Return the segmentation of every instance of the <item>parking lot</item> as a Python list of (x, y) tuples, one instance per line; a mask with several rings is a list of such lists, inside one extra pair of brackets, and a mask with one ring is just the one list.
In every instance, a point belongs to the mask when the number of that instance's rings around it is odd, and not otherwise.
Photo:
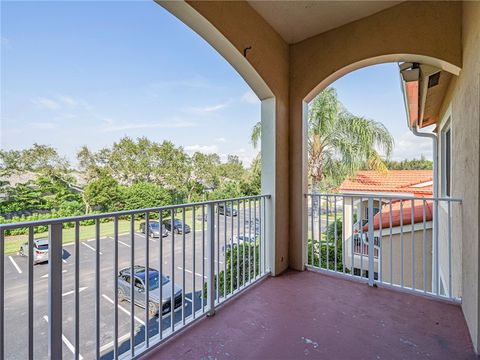
[[(194, 232), (186, 234), (174, 234), (172, 257), (172, 236), (149, 239), (149, 259), (150, 267), (160, 269), (160, 245), (163, 250), (163, 274), (172, 277), (172, 260), (174, 282), (184, 289), (185, 301), (183, 312), (185, 317), (192, 314), (193, 302), (197, 312), (202, 306), (202, 289), (207, 270), (202, 259), (206, 257), (206, 222), (204, 232), (197, 227)], [(28, 258), (14, 254), (5, 256), (5, 350), (7, 359), (26, 359), (28, 352), (28, 335), (25, 331), (28, 325)], [(95, 353), (95, 273), (96, 240), (90, 239), (79, 243), (80, 273), (80, 313), (80, 353), (83, 359), (93, 358)], [(100, 315), (101, 353), (105, 359), (112, 358), (114, 332), (114, 284), (117, 279), (114, 267), (114, 240), (111, 235), (100, 239)], [(73, 243), (64, 245), (62, 270), (63, 280), (62, 292), (63, 302), (63, 353), (65, 359), (72, 358), (75, 350), (75, 311), (74, 290), (75, 268), (75, 247)], [(48, 263), (34, 265), (34, 342), (35, 358), (48, 359)], [(146, 261), (145, 252), (146, 236), (137, 230), (132, 240), (131, 234), (121, 234), (118, 238), (118, 270), (130, 266), (132, 246), (134, 251), (134, 264), (145, 265)], [(170, 328), (170, 314), (164, 315), (161, 320), (157, 317), (147, 320), (144, 309), (136, 306), (134, 310), (135, 344), (145, 341), (145, 322), (150, 321), (150, 337), (158, 333), (159, 321), (162, 321), (163, 330)], [(119, 324), (118, 331), (120, 352), (130, 351), (130, 302), (119, 302), (118, 314)], [(220, 250), (232, 237), (232, 217), (218, 216), (219, 221), (215, 232), (216, 240), (220, 239)], [(233, 236), (244, 233), (243, 213), (233, 219)], [(215, 269), (223, 270), (224, 264), (223, 252), (219, 250), (219, 259), (215, 258)], [(176, 325), (182, 323), (182, 308), (178, 308), (175, 312), (174, 321)], [(247, 223), (244, 232), (249, 232)]]

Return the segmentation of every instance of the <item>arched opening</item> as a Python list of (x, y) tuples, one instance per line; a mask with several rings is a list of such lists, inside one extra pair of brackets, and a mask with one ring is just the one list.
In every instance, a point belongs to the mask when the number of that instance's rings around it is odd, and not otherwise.
[[(373, 284), (378, 283), (449, 298), (461, 298), (461, 253), (459, 249), (460, 237), (452, 235), (451, 229), (439, 228), (439, 223), (450, 222), (460, 210), (459, 203), (454, 203), (437, 192), (438, 162), (444, 161), (444, 155), (439, 153), (437, 139), (442, 123), (439, 113), (432, 113), (432, 107), (439, 107), (444, 101), (451, 76), (460, 74), (457, 67), (439, 60), (420, 56), (390, 55), (360, 61), (340, 69), (323, 80), (304, 97), (302, 110), (303, 140), (303, 182), (305, 198), (304, 205), (303, 251), (306, 267), (310, 269), (339, 273)], [(398, 99), (406, 109), (402, 126), (411, 133), (412, 140), (427, 141), (431, 150), (433, 165), (428, 171), (419, 170), (424, 164), (416, 164), (409, 168), (404, 161), (398, 170), (385, 162), (385, 155), (380, 152), (380, 148), (390, 153), (384, 138), (383, 125), (352, 114), (340, 104), (337, 124), (327, 127), (331, 114), (329, 100), (337, 100), (331, 91), (336, 81), (351, 76), (356, 70), (361, 71), (394, 61), (395, 79), (398, 84)], [(358, 147), (355, 137), (360, 138), (367, 134), (368, 141), (375, 143), (369, 151), (375, 153), (376, 161), (364, 156), (362, 165), (350, 170), (342, 169), (343, 165), (351, 164), (353, 149)], [(316, 181), (314, 170), (322, 167), (324, 177)], [(342, 174), (340, 181), (331, 174), (329, 179), (327, 172), (337, 171)], [(345, 118), (350, 118), (357, 126), (344, 126)], [(370, 102), (363, 107), (379, 105), (370, 98)], [(323, 189), (318, 189), (318, 181), (323, 182)], [(415, 93), (411, 94), (411, 85), (415, 85)], [(412, 108), (412, 98), (416, 101), (416, 107)], [(407, 75), (401, 71), (412, 71)], [(369, 84), (376, 79), (368, 79)]]

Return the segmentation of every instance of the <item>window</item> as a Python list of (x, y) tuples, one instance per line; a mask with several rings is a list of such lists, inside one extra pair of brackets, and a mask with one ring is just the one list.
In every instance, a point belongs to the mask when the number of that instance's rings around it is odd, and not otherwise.
[(144, 286), (141, 280), (137, 278), (135, 278), (135, 286), (137, 289), (144, 290)]
[(447, 123), (442, 130), (441, 143), (442, 144), (441, 149), (441, 195), (447, 197), (451, 196), (451, 141), (451, 135), (450, 118)]

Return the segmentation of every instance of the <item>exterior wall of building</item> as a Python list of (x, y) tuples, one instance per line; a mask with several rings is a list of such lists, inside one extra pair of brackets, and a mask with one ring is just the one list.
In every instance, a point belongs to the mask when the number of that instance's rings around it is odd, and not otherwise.
[[(383, 282), (397, 284), (401, 284), (402, 274), (402, 263), (401, 259), (402, 239), (403, 241), (403, 286), (411, 288), (414, 280), (415, 289), (424, 290), (424, 275), (425, 273), (426, 290), (431, 292), (432, 286), (432, 236), (431, 223), (429, 223), (429, 227), (425, 232), (425, 267), (426, 271), (424, 273), (423, 252), (423, 229), (415, 229), (414, 234), (413, 246), (412, 247), (411, 226), (405, 226), (403, 230), (403, 237), (400, 236), (399, 228), (393, 228), (391, 240), (390, 241), (389, 230), (383, 232), (382, 237), (382, 261), (381, 274)], [(392, 271), (390, 271), (390, 250), (392, 253)], [(412, 262), (414, 266), (412, 271)], [(414, 275), (412, 282), (412, 274)]]
[(456, 256), (455, 266), (461, 267), (462, 295), (462, 307), (476, 352), (480, 352), (480, 256), (479, 233), (480, 213), (479, 209), (480, 199), (480, 167), (479, 163), (480, 141), (480, 14), (480, 2), (463, 2), (463, 24), (462, 28), (463, 62), (462, 70), (459, 76), (453, 79), (446, 98), (442, 107), (441, 119), (451, 110), (452, 132), (452, 196), (463, 200), (462, 205), (454, 214), (452, 227), (453, 234), (461, 234), (462, 243), (457, 251), (461, 251), (461, 255)]

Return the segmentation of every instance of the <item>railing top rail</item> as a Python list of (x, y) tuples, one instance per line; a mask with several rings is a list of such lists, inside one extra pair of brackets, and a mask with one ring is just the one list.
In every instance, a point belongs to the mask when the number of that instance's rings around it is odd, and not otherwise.
[(443, 197), (420, 197), (400, 195), (376, 194), (354, 193), (306, 193), (304, 197), (311, 196), (317, 196), (340, 197), (347, 197), (362, 198), (366, 199), (371, 198), (377, 199), (380, 198), (384, 199), (401, 200), (422, 200), (435, 201), (458, 202), (462, 202), (463, 200), (459, 198)]
[(51, 225), (61, 223), (77, 222), (78, 221), (90, 220), (123, 216), (139, 214), (149, 212), (156, 212), (189, 207), (220, 203), (243, 200), (263, 198), (270, 199), (272, 195), (266, 194), (261, 195), (247, 196), (243, 197), (224, 199), (190, 203), (170, 205), (158, 207), (128, 210), (113, 212), (102, 213), (68, 217), (39, 220), (4, 224), (0, 224), (0, 230), (5, 230), (32, 226)]

